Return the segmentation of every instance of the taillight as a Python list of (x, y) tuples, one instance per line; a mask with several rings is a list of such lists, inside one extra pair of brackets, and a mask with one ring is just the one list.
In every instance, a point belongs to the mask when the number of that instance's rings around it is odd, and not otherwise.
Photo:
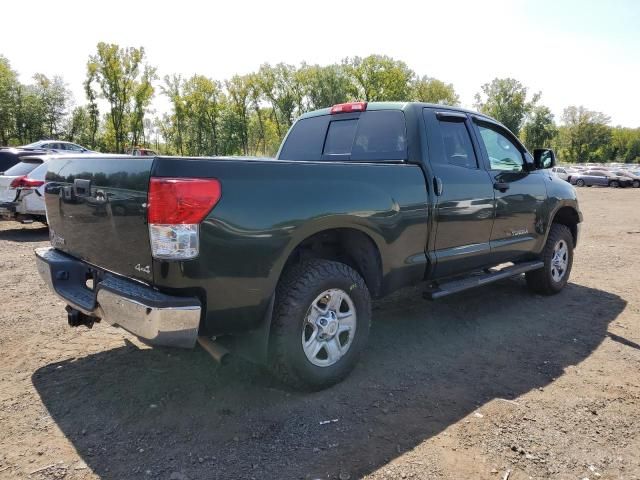
[(357, 112), (361, 112), (366, 110), (367, 106), (367, 102), (352, 102), (348, 103), (337, 104), (331, 107), (330, 114), (344, 113)]
[(161, 259), (169, 259), (178, 260), (194, 258), (199, 254), (199, 225), (219, 200), (221, 196), (221, 183), (216, 179), (168, 178), (151, 178), (149, 187), (147, 216), (153, 257)]
[(35, 188), (42, 186), (45, 182), (42, 180), (31, 179), (26, 176), (22, 176), (14, 179), (10, 184), (10, 188), (16, 189), (20, 188), (24, 189)]

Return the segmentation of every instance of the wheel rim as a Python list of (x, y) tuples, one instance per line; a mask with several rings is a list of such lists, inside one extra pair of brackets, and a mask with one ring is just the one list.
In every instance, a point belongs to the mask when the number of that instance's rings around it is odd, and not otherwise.
[(640, 186), (640, 181), (637, 180), (633, 182), (632, 186), (635, 188), (639, 188)]
[(354, 302), (347, 293), (340, 289), (328, 289), (316, 297), (307, 311), (302, 332), (302, 342), (303, 350), (308, 360), (313, 364), (320, 367), (328, 367), (339, 361), (349, 350), (353, 342), (357, 324), (357, 316)]
[(567, 244), (564, 240), (559, 240), (554, 247), (551, 264), (551, 274), (554, 281), (559, 282), (565, 275), (567, 270), (569, 257), (569, 250)]
[(583, 186), (584, 185), (584, 181), (583, 180), (579, 180), (575, 183), (579, 186)]

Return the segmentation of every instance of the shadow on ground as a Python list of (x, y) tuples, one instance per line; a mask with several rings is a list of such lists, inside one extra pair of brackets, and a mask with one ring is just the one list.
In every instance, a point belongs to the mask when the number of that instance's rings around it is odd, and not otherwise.
[(15, 242), (41, 242), (49, 239), (49, 231), (47, 226), (40, 227), (20, 227), (4, 230), (0, 230), (0, 240)]
[(157, 349), (138, 350), (133, 344), (65, 362), (47, 365), (33, 374), (32, 380), (50, 414), (90, 468), (104, 479), (140, 478), (146, 472), (158, 478), (169, 478), (172, 472), (180, 472), (191, 478), (336, 478), (342, 470), (357, 479), (426, 440), (494, 398), (513, 398), (535, 388), (544, 387), (563, 374), (564, 369), (587, 358), (607, 335), (607, 326), (624, 309), (626, 302), (616, 295), (571, 283), (560, 295), (546, 298), (528, 294), (522, 279), (513, 279), (434, 303), (420, 299), (420, 289), (408, 289), (375, 304), (369, 348), (356, 371), (343, 383), (320, 393), (304, 394), (285, 390), (259, 368), (236, 359), (229, 367), (219, 368), (201, 351), (192, 352)]

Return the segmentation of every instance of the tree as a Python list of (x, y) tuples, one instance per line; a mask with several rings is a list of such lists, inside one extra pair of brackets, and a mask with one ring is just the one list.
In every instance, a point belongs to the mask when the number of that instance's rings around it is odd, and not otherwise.
[(307, 65), (303, 63), (301, 67), (298, 71), (298, 79), (303, 91), (305, 100), (304, 110), (312, 110), (324, 108), (337, 104), (347, 102), (350, 98), (351, 93), (354, 89), (354, 87), (344, 70), (340, 65), (331, 65), (323, 67), (318, 65)]
[(45, 135), (51, 138), (57, 138), (62, 132), (62, 123), (67, 114), (67, 110), (70, 105), (71, 97), (71, 93), (67, 87), (62, 77), (56, 75), (51, 79), (40, 73), (34, 75), (36, 93), (39, 97), (42, 104), (42, 111)]
[(371, 55), (364, 58), (359, 57), (347, 58), (343, 59), (343, 66), (352, 83), (352, 97), (369, 102), (378, 101), (407, 101), (411, 95), (411, 82), (415, 74), (404, 62), (392, 59), (391, 57), (379, 55)]
[(438, 79), (423, 76), (416, 79), (411, 85), (412, 93), (411, 98), (415, 101), (455, 106), (459, 104), (459, 98), (452, 84), (448, 84)]
[(263, 94), (267, 101), (271, 103), (272, 109), (272, 118), (276, 125), (278, 135), (282, 138), (288, 129), (292, 124), (296, 114), (301, 112), (303, 99), (302, 87), (295, 75), (296, 70), (294, 66), (281, 63), (274, 66), (267, 64), (263, 64), (258, 71), (258, 81), (261, 87)]
[(533, 108), (522, 129), (522, 134), (525, 145), (531, 150), (538, 148), (551, 147), (551, 142), (557, 134), (557, 128), (556, 128), (553, 115), (548, 107), (540, 105)]
[(70, 116), (67, 120), (67, 124), (65, 128), (67, 140), (84, 145), (90, 145), (92, 142), (92, 137), (93, 135), (90, 115), (86, 106), (80, 106), (73, 109)]
[(144, 119), (145, 114), (150, 104), (154, 94), (154, 89), (152, 82), (157, 78), (156, 69), (145, 65), (144, 70), (139, 81), (134, 83), (133, 96), (133, 102), (132, 111), (130, 117), (130, 131), (132, 136), (131, 141), (133, 145), (137, 145), (141, 143), (145, 142)]
[(183, 99), (186, 112), (187, 148), (190, 155), (218, 155), (219, 149), (219, 127), (221, 103), (223, 99), (223, 94), (220, 83), (201, 75), (195, 75), (183, 83)]
[(582, 106), (570, 106), (565, 109), (562, 116), (563, 125), (559, 130), (557, 149), (563, 160), (571, 162), (610, 161), (608, 149), (611, 139), (611, 130), (608, 125), (610, 118), (602, 113), (589, 110)]
[(97, 102), (97, 94), (92, 85), (95, 80), (96, 70), (88, 69), (87, 77), (83, 84), (88, 102), (87, 109), (87, 118), (89, 135), (87, 144), (93, 149), (96, 148), (96, 136), (99, 126), (99, 110)]
[(12, 137), (15, 133), (16, 96), (18, 85), (17, 73), (11, 69), (10, 63), (6, 57), (0, 55), (0, 146), (7, 145)]
[(87, 65), (88, 73), (88, 78), (95, 79), (99, 86), (103, 97), (107, 100), (110, 106), (110, 114), (108, 118), (113, 128), (114, 139), (114, 147), (117, 152), (122, 151), (126, 143), (129, 129), (129, 115), (131, 111), (131, 101), (141, 82), (138, 79), (140, 72), (140, 68), (144, 59), (144, 48), (121, 48), (116, 44), (108, 44), (100, 41), (97, 46), (97, 51), (96, 55), (91, 56)]
[(635, 129), (620, 127), (611, 128), (610, 158), (619, 162), (630, 163), (640, 163), (640, 128)]
[(250, 88), (248, 82), (248, 77), (236, 75), (226, 82), (226, 86), (229, 98), (229, 114), (228, 121), (234, 124), (238, 141), (242, 149), (242, 154), (247, 155), (249, 150), (249, 119), (250, 97)]
[(16, 128), (15, 133), (21, 144), (28, 143), (38, 140), (46, 136), (45, 127), (45, 108), (40, 94), (34, 85), (23, 85), (19, 84), (16, 91), (16, 103), (15, 116)]
[(484, 84), (481, 88), (482, 92), (475, 95), (475, 107), (480, 111), (494, 118), (502, 123), (514, 134), (518, 135), (524, 121), (526, 117), (536, 104), (540, 96), (540, 93), (534, 94), (531, 100), (527, 102), (527, 88), (522, 85), (519, 81), (511, 78), (496, 78), (490, 83)]
[(185, 105), (182, 93), (182, 79), (180, 75), (175, 74), (171, 76), (167, 75), (164, 78), (164, 86), (161, 87), (164, 94), (168, 97), (172, 104), (174, 112), (172, 117), (173, 131), (171, 136), (177, 152), (181, 155), (184, 155), (183, 140), (184, 135), (185, 113)]

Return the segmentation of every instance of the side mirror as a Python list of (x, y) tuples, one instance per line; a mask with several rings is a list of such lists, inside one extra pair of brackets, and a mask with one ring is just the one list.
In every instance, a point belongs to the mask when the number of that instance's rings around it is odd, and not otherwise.
[(556, 164), (556, 159), (554, 151), (550, 149), (534, 149), (533, 155), (534, 159), (534, 164), (537, 169), (546, 169), (553, 168)]

